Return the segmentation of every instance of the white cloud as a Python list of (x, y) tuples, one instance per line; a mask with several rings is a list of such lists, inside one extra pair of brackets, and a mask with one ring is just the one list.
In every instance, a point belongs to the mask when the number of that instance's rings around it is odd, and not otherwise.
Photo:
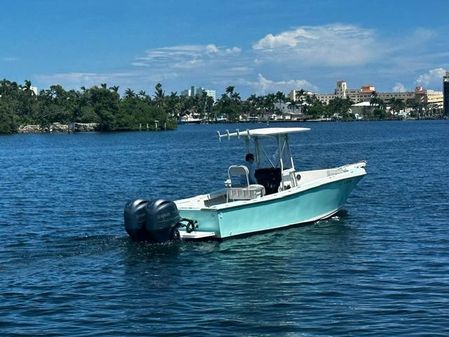
[(76, 88), (83, 86), (88, 87), (102, 83), (110, 85), (118, 85), (122, 88), (152, 88), (156, 83), (160, 82), (169, 90), (179, 91), (193, 84), (207, 87), (212, 83), (229, 83), (240, 77), (245, 76), (253, 70), (247, 65), (252, 63), (240, 55), (242, 51), (237, 47), (220, 47), (214, 44), (206, 45), (182, 45), (151, 49), (140, 56), (131, 61), (131, 65), (115, 72), (100, 73), (88, 72), (69, 72), (35, 76), (42, 86), (49, 86), (53, 84), (60, 84), (67, 87)]
[(267, 62), (296, 62), (299, 64), (303, 64), (323, 66), (346, 66), (363, 65), (380, 58), (385, 53), (384, 48), (380, 48), (381, 43), (377, 39), (373, 30), (367, 29), (352, 25), (332, 24), (333, 25), (315, 26), (304, 26), (275, 35), (269, 34), (255, 43), (252, 48), (258, 55), (258, 59), (263, 59)]
[(317, 87), (306, 80), (284, 80), (276, 81), (265, 78), (262, 74), (259, 73), (256, 81), (244, 80), (240, 80), (238, 83), (242, 85), (250, 86), (257, 94), (261, 95), (265, 94), (279, 91), (287, 93), (293, 89), (302, 89), (306, 90), (317, 91)]
[(308, 39), (316, 40), (315, 39), (319, 38), (310, 31), (314, 30), (317, 31), (316, 27), (301, 27), (294, 30), (281, 33), (275, 36), (273, 34), (269, 34), (263, 38), (253, 45), (253, 49), (270, 49), (288, 47), (296, 47), (298, 44), (303, 43)]
[(137, 74), (128, 72), (106, 73), (80, 72), (70, 72), (66, 73), (60, 73), (49, 75), (41, 75), (37, 76), (37, 80), (47, 86), (50, 86), (56, 84), (60, 84), (65, 87), (78, 89), (82, 86), (89, 87), (103, 83), (107, 83), (110, 86), (125, 83), (129, 83), (136, 79)]
[(210, 44), (206, 46), (206, 51), (209, 53), (214, 53), (214, 54), (219, 52), (219, 50), (214, 44)]
[(130, 64), (133, 66), (138, 67), (149, 67), (149, 63), (140, 61), (134, 61)]
[(242, 50), (238, 47), (223, 47), (212, 44), (206, 45), (184, 45), (165, 47), (148, 50), (144, 55), (136, 58), (132, 63), (136, 71), (142, 74), (160, 75), (169, 74), (180, 83), (175, 90), (181, 90), (184, 86), (188, 86), (194, 84), (204, 86), (223, 86), (223, 88), (230, 83), (235, 84), (238, 78), (244, 77), (253, 72), (252, 59), (247, 55), (242, 55)]
[(443, 76), (446, 74), (446, 70), (442, 68), (436, 68), (430, 70), (426, 73), (419, 75), (416, 81), (418, 85), (426, 86), (433, 85), (441, 85)]
[(225, 53), (228, 54), (237, 54), (241, 53), (241, 49), (237, 47), (231, 47), (233, 48), (229, 48), (225, 49)]
[(228, 48), (224, 48), (218, 47), (214, 44), (210, 44), (206, 45), (183, 45), (151, 49), (146, 52), (144, 56), (137, 57), (132, 65), (139, 67), (167, 68), (190, 69), (203, 66), (207, 63), (212, 63), (222, 59), (233, 57), (241, 52), (240, 48), (236, 47)]
[[(160, 81), (167, 90), (179, 91), (191, 85), (199, 85), (219, 91), (230, 85), (237, 85), (243, 97), (254, 93), (263, 94), (279, 91), (288, 92), (293, 89), (301, 89), (318, 91), (318, 85), (322, 88), (332, 88), (336, 80), (347, 79), (355, 88), (367, 80), (384, 90), (393, 86), (393, 91), (405, 91), (404, 82), (410, 86), (415, 79), (421, 85), (426, 86), (435, 83), (441, 86), (441, 78), (444, 73), (443, 67), (447, 65), (447, 49), (430, 48), (430, 43), (438, 37), (435, 31), (420, 29), (409, 32), (399, 32), (396, 37), (392, 34), (387, 37), (379, 36), (377, 31), (350, 24), (331, 24), (320, 26), (303, 26), (278, 33), (268, 34), (253, 43), (252, 48), (242, 49), (236, 46), (222, 46), (218, 44), (187, 44), (149, 49), (116, 70), (109, 70), (104, 73), (82, 72), (70, 72), (39, 76), (42, 86), (58, 83), (72, 87), (97, 85), (103, 83), (118, 85), (122, 88), (145, 89), (151, 88)], [(421, 69), (435, 68), (419, 76)]]
[(394, 92), (405, 92), (407, 91), (405, 87), (402, 83), (396, 82), (392, 90)]

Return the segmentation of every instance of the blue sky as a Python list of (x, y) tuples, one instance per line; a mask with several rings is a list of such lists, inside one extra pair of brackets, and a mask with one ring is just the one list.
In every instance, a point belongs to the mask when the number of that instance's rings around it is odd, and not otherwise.
[(160, 82), (167, 93), (182, 90), (193, 85), (217, 90), (220, 95), (228, 85), (234, 85), (243, 98), (253, 93), (264, 94), (280, 90), (287, 93), (292, 89), (304, 89), (321, 92), (332, 92), (337, 80), (346, 80), (352, 89), (371, 83), (379, 91), (397, 91), (412, 90), (417, 84), (432, 89), (441, 90), (441, 79), (446, 69), (449, 70), (449, 0), (444, 0), (316, 1), (309, 0), (279, 1), (192, 0), (188, 1), (100, 0), (0, 0), (0, 77), (19, 82), (29, 80), (40, 89), (45, 89), (54, 84), (76, 89), (104, 83), (119, 86), (121, 91), (130, 88), (137, 91), (144, 90), (152, 94), (156, 83)]

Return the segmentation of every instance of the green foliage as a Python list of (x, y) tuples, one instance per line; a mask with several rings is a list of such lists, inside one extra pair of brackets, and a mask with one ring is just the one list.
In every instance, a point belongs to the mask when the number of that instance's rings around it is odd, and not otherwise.
[(218, 116), (222, 115), (226, 117), (228, 121), (235, 122), (239, 121), (239, 118), (242, 112), (242, 102), (239, 93), (235, 92), (235, 86), (228, 86), (225, 91), (226, 92), (222, 96), (218, 101), (215, 107), (215, 115)]
[[(105, 83), (89, 88), (82, 87), (78, 90), (65, 90), (61, 85), (53, 85), (37, 94), (33, 92), (30, 80), (22, 85), (3, 79), (0, 83), (0, 133), (15, 133), (20, 125), (35, 124), (45, 127), (57, 122), (67, 124), (75, 122), (84, 123), (97, 123), (100, 131), (176, 129), (177, 120), (186, 115), (192, 115), (197, 118), (213, 122), (224, 117), (231, 122), (238, 122), (242, 118), (254, 118), (267, 121), (274, 114), (283, 114), (278, 108), (280, 103), (287, 104), (293, 110), (301, 109), (306, 118), (330, 117), (350, 120), (355, 118), (350, 109), (352, 102), (348, 99), (334, 98), (326, 105), (319, 101), (315, 95), (311, 95), (302, 90), (297, 91), (295, 100), (291, 101), (280, 91), (262, 96), (252, 95), (245, 100), (241, 99), (240, 95), (233, 86), (226, 87), (221, 97), (215, 102), (205, 92), (191, 97), (179, 95), (175, 92), (166, 95), (160, 82), (155, 85), (152, 98), (144, 90), (137, 93), (130, 89), (125, 90), (122, 97), (119, 93), (119, 87), (115, 86), (108, 87)], [(390, 113), (386, 110), (386, 103), (374, 92), (370, 101), (371, 106), (363, 110), (363, 118), (368, 119), (378, 119), (391, 118), (406, 107), (414, 109), (417, 118), (427, 117), (426, 112), (433, 108), (418, 100), (406, 100), (392, 99), (388, 101)]]
[(406, 104), (403, 100), (395, 98), (391, 98), (389, 101), (389, 103), (391, 110), (393, 113), (398, 112), (406, 108)]
[(342, 118), (347, 118), (348, 116), (348, 112), (350, 108), (353, 103), (350, 99), (346, 98), (347, 99), (337, 98), (339, 97), (330, 100), (327, 108), (328, 112), (331, 117), (336, 115), (341, 117)]
[(310, 97), (311, 96), (307, 96), (305, 101), (307, 105), (304, 106), (304, 113), (308, 116), (313, 117), (311, 118), (316, 118), (329, 115), (328, 114), (328, 106), (325, 105), (314, 96)]
[(14, 113), (10, 106), (5, 101), (0, 99), (0, 134), (11, 134), (17, 131), (17, 126), (15, 122)]
[(35, 124), (46, 127), (56, 122), (67, 124), (74, 122), (87, 123), (98, 123), (100, 131), (136, 130), (147, 129), (153, 130), (162, 128), (171, 129), (176, 128), (176, 120), (180, 106), (179, 101), (173, 106), (169, 105), (169, 100), (164, 94), (161, 84), (157, 84), (155, 88), (155, 97), (154, 101), (143, 91), (136, 95), (131, 89), (127, 89), (124, 96), (120, 97), (117, 86), (109, 87), (105, 84), (86, 89), (82, 87), (80, 91), (71, 90), (67, 92), (61, 85), (53, 85), (49, 89), (43, 90), (37, 95), (31, 90), (31, 81), (25, 81), (24, 86), (4, 79), (0, 84), (0, 133), (8, 134), (17, 132), (18, 125)]

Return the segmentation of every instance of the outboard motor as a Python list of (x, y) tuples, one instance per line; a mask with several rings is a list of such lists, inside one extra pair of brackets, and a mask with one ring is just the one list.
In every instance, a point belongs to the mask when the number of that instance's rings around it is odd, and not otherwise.
[(181, 219), (176, 204), (171, 201), (160, 199), (149, 201), (137, 199), (126, 203), (124, 211), (125, 229), (132, 239), (138, 241), (146, 241), (158, 243), (175, 240), (179, 240), (179, 233), (178, 229)]
[(124, 212), (124, 216), (125, 228), (130, 237), (135, 240), (145, 240), (147, 234), (145, 229), (147, 216), (146, 215), (146, 207), (149, 201), (140, 199), (136, 199), (128, 202), (125, 206)]

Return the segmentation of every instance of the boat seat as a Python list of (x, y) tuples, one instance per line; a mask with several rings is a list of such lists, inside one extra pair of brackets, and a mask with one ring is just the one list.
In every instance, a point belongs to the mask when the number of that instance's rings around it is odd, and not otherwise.
[(228, 170), (228, 179), (225, 183), (227, 197), (227, 201), (234, 200), (249, 200), (264, 196), (265, 194), (265, 190), (264, 186), (257, 184), (249, 184), (249, 172), (247, 167), (243, 165), (231, 165)]
[(296, 173), (295, 169), (291, 168), (289, 168), (282, 171), (282, 173), (281, 182), (279, 187), (279, 191), (289, 189), (298, 185), (298, 182), (296, 177)]

